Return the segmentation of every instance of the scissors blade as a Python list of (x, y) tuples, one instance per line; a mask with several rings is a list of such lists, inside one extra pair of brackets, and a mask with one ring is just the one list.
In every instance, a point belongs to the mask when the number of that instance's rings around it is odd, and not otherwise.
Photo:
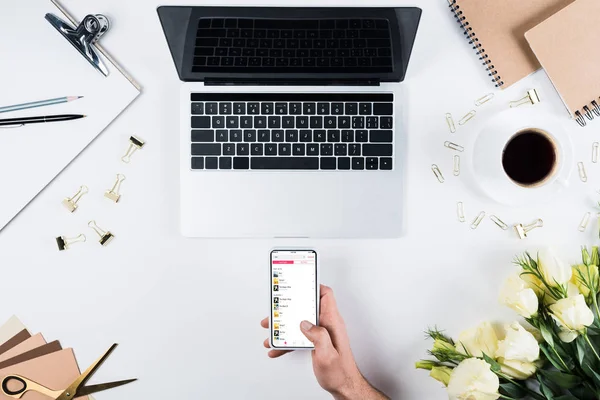
[(93, 375), (102, 365), (115, 349), (119, 344), (113, 344), (107, 351), (82, 374), (55, 400), (66, 400), (74, 398), (79, 397), (79, 391), (84, 387), (87, 382)]
[(78, 396), (84, 396), (107, 390), (125, 385), (138, 380), (136, 379), (130, 379), (126, 380), (101, 384), (86, 386), (80, 389), (77, 393)]

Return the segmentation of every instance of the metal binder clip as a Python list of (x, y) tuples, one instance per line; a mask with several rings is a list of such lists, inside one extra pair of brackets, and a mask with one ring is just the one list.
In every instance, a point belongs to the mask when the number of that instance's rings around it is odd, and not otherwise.
[(105, 76), (109, 76), (109, 70), (99, 56), (95, 44), (100, 38), (109, 28), (110, 24), (108, 18), (100, 14), (86, 16), (79, 25), (75, 28), (55, 15), (48, 12), (45, 17), (48, 22), (57, 30), (61, 33), (70, 44), (77, 49), (82, 56), (97, 70)]
[(80, 235), (74, 238), (67, 238), (63, 236), (57, 237), (56, 240), (59, 250), (60, 251), (68, 250), (72, 244), (74, 244), (80, 242), (84, 242), (86, 241), (86, 237), (84, 234), (80, 234)]
[(121, 159), (124, 163), (129, 163), (132, 155), (139, 149), (141, 149), (145, 146), (145, 142), (141, 139), (137, 137), (133, 136), (131, 136), (129, 140), (130, 140), (130, 145), (126, 153)]
[(120, 190), (121, 184), (126, 178), (125, 176), (121, 174), (117, 174), (117, 178), (113, 187), (105, 192), (104, 196), (110, 200), (116, 203), (120, 202), (119, 201), (121, 196), (119, 192)]
[(523, 239), (527, 238), (527, 233), (536, 228), (543, 227), (543, 221), (542, 219), (538, 219), (533, 223), (529, 225), (524, 226), (521, 224), (515, 225), (514, 228), (520, 239)]
[(89, 191), (87, 186), (83, 185), (82, 185), (76, 194), (69, 198), (65, 198), (62, 202), (63, 205), (71, 212), (73, 212), (77, 210), (78, 206), (77, 204), (83, 195), (87, 194)]
[(511, 101), (510, 104), (510, 108), (514, 108), (525, 104), (530, 104), (534, 105), (540, 102), (541, 101), (538, 94), (536, 89), (532, 89), (527, 92), (526, 96), (521, 99), (515, 101)]
[(99, 228), (95, 221), (91, 220), (88, 224), (88, 226), (92, 229), (100, 236), (100, 240), (99, 242), (102, 246), (106, 246), (111, 242), (114, 237), (114, 236), (111, 232), (102, 230), (103, 229)]

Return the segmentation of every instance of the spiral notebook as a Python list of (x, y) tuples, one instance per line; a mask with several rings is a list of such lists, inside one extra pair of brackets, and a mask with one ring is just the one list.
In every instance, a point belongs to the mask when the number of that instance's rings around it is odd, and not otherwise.
[(578, 0), (573, 3), (526, 33), (526, 38), (537, 57), (557, 90), (570, 113), (582, 127), (586, 125), (586, 119), (590, 120), (594, 119), (594, 115), (600, 117), (600, 47), (597, 42), (600, 35), (600, 0)]
[(521, 79), (540, 69), (540, 64), (531, 50), (524, 36), (526, 32), (574, 1), (573, 0), (449, 0), (450, 7), (468, 39), (497, 87), (506, 88), (512, 85)]

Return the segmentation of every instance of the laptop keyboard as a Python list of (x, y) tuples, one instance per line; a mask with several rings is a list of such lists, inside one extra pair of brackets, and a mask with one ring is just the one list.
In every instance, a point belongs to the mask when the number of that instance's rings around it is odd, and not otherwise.
[(191, 169), (200, 170), (392, 170), (394, 150), (394, 110), (392, 94), (309, 94), (280, 93), (276, 94), (258, 93), (237, 94), (211, 93), (192, 93), (191, 101)]
[(273, 68), (280, 72), (307, 72), (305, 68), (311, 68), (310, 72), (334, 72), (343, 70), (345, 72), (391, 72), (393, 63), (391, 37), (389, 22), (385, 19), (255, 19), (243, 18), (237, 19), (201, 18), (198, 24), (192, 72), (206, 72), (217, 68), (222, 73), (224, 67), (237, 72), (243, 68), (259, 69), (264, 72), (264, 68)]

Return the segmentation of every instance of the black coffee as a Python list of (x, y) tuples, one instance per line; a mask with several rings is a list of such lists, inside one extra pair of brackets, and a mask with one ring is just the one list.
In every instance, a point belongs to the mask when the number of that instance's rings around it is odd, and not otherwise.
[(556, 148), (552, 140), (545, 134), (537, 130), (530, 129), (519, 132), (511, 138), (505, 147), (502, 160), (504, 170), (509, 177), (518, 184), (525, 186), (534, 186), (542, 182), (554, 172), (557, 160)]

